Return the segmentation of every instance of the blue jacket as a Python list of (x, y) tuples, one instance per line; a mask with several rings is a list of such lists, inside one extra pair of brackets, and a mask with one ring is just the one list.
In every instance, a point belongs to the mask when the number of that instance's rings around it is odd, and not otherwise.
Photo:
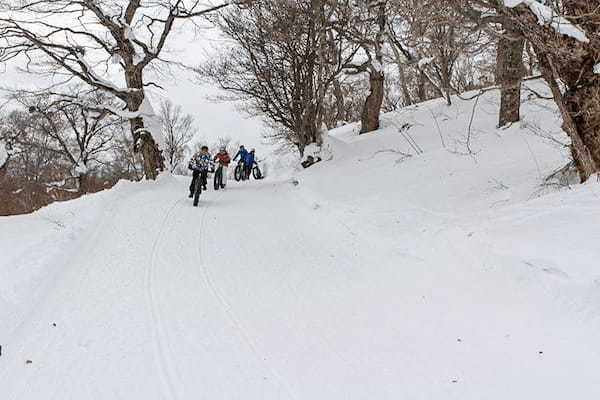
[(238, 156), (239, 156), (241, 160), (245, 162), (248, 154), (250, 153), (245, 149), (241, 150), (239, 150), (236, 155), (235, 154), (234, 160), (236, 160)]
[(244, 160), (245, 164), (251, 166), (253, 165), (255, 160), (255, 156), (253, 153), (249, 152), (248, 152)]

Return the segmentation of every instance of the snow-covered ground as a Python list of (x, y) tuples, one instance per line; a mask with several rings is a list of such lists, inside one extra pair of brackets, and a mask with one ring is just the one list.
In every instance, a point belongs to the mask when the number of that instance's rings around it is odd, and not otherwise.
[(567, 188), (541, 186), (546, 176), (566, 163), (559, 118), (550, 102), (535, 100), (524, 103), (524, 122), (504, 130), (495, 129), (497, 94), (489, 91), (480, 99), (468, 134), (474, 102), (457, 100), (451, 108), (436, 100), (384, 116), (382, 131), (357, 137), (354, 124), (331, 132), (327, 139), (326, 160), (304, 171), (272, 171), (286, 162), (271, 162), (272, 177), (203, 194), (201, 208), (193, 208), (187, 196), (187, 179), (165, 175), (156, 182), (122, 183), (111, 190), (70, 202), (53, 204), (31, 215), (0, 219), (0, 398), (9, 400), (124, 399), (429, 399), (595, 399), (600, 397), (600, 277), (599, 184), (595, 181)]

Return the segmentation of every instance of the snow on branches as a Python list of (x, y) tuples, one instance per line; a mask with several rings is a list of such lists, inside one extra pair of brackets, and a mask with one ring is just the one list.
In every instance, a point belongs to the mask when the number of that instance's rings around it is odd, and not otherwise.
[(542, 4), (535, 0), (504, 0), (505, 7), (513, 8), (523, 4), (528, 6), (529, 8), (536, 16), (540, 25), (550, 25), (557, 33), (571, 37), (583, 43), (588, 43), (589, 39), (585, 33), (581, 28), (564, 17), (558, 14), (550, 7)]

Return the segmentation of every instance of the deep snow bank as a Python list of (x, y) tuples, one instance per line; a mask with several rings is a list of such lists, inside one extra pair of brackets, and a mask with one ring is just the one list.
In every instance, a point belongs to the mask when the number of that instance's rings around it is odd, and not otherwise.
[(565, 278), (583, 279), (591, 285), (600, 277), (594, 262), (600, 256), (598, 224), (600, 220), (597, 203), (600, 198), (600, 186), (594, 178), (584, 185), (558, 187), (547, 182), (546, 178), (568, 162), (568, 138), (561, 129), (561, 118), (553, 102), (540, 99), (532, 93), (549, 95), (547, 87), (540, 81), (525, 83), (523, 92), (522, 121), (506, 128), (495, 128), (499, 99), (498, 91), (485, 92), (478, 100), (470, 93), (464, 94), (465, 100), (455, 97), (452, 107), (439, 99), (416, 105), (383, 116), (381, 130), (358, 136), (359, 125), (353, 124), (333, 130), (326, 136), (323, 161), (306, 170), (295, 172), (300, 184), (296, 192), (310, 207), (334, 214), (356, 229), (371, 230), (374, 237), (403, 237), (428, 229), (461, 229), (466, 236), (457, 239), (471, 241), (474, 257), (487, 258), (492, 251), (504, 258), (514, 258), (523, 265)]
[[(562, 131), (560, 116), (552, 102), (532, 96), (528, 86), (537, 93), (547, 93), (545, 86), (536, 81), (525, 86), (521, 122), (504, 129), (497, 129), (498, 92), (487, 92), (478, 101), (454, 99), (453, 107), (438, 99), (383, 116), (381, 131), (359, 136), (356, 124), (331, 131), (326, 140), (324, 161), (296, 174), (298, 203), (324, 221), (337, 220), (357, 239), (349, 251), (372, 260), (364, 264), (366, 274), (375, 274), (398, 283), (376, 295), (384, 303), (399, 295), (404, 301), (397, 303), (400, 319), (391, 325), (403, 332), (400, 340), (389, 344), (403, 354), (420, 359), (422, 363), (407, 362), (430, 376), (405, 371), (420, 389), (434, 385), (428, 397), (416, 389), (401, 392), (408, 398), (594, 398), (600, 391), (593, 371), (600, 367), (600, 352), (593, 338), (600, 329), (600, 245), (599, 183), (594, 179), (584, 185), (558, 187), (546, 184), (546, 177), (568, 162), (567, 138)], [(444, 382), (432, 383), (440, 370), (456, 372), (456, 383), (463, 382), (460, 388), (444, 390)], [(465, 342), (461, 335), (470, 336), (468, 349), (456, 350), (451, 341)], [(361, 323), (377, 325), (376, 318), (367, 317)]]

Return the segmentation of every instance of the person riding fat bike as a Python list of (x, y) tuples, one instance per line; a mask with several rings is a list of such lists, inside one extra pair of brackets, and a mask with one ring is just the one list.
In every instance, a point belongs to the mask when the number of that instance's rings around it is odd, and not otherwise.
[(219, 166), (222, 170), (221, 176), (222, 178), (220, 187), (223, 189), (227, 186), (227, 173), (228, 167), (231, 161), (231, 159), (225, 147), (221, 147), (218, 153), (214, 156), (214, 161), (218, 161)]
[(233, 161), (236, 161), (239, 156), (241, 158), (239, 159), (243, 162), (245, 162), (245, 158), (247, 157), (248, 153), (248, 152), (243, 145), (241, 145), (238, 152), (236, 154), (233, 159)]
[(192, 158), (189, 163), (189, 168), (193, 170), (193, 176), (192, 181), (189, 188), (190, 192), (189, 197), (192, 198), (195, 190), (195, 186), (197, 179), (201, 179), (201, 183), (203, 187), (203, 190), (207, 190), (207, 180), (208, 172), (212, 159), (207, 146), (202, 146), (201, 151), (195, 154)]

